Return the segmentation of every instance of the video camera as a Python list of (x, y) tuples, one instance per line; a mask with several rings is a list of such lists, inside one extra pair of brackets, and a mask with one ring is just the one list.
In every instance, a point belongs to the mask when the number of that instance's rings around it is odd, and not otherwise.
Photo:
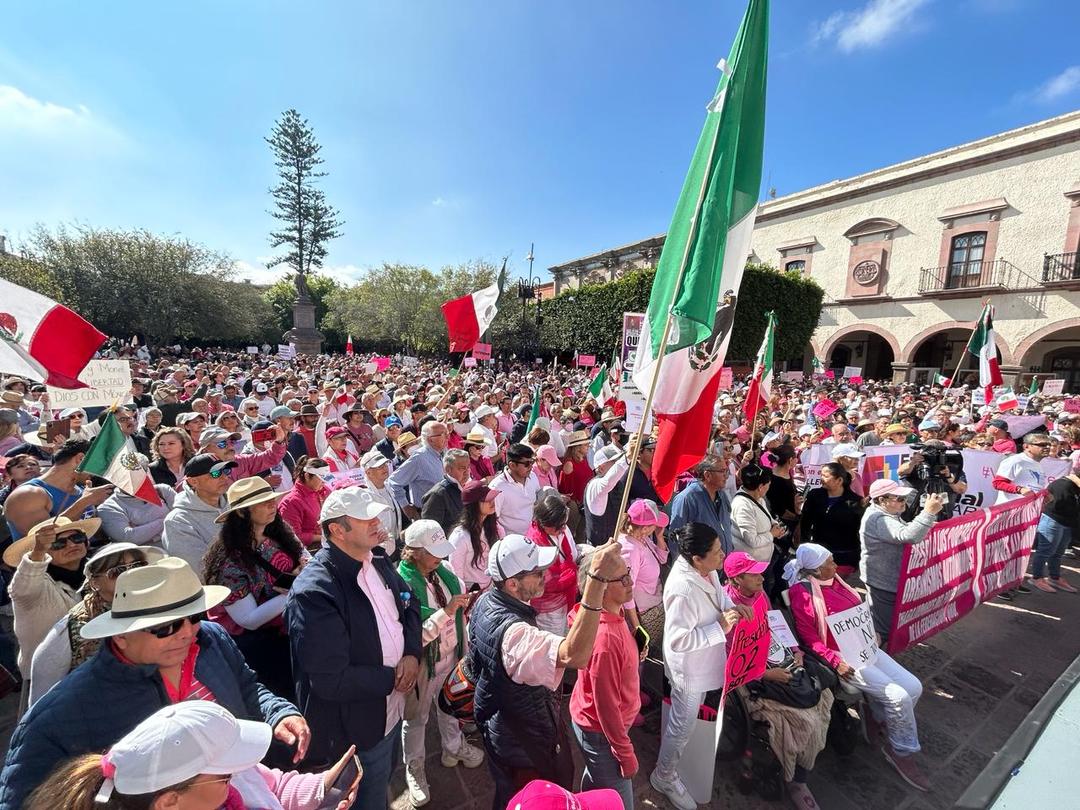
[(960, 471), (964, 470), (962, 453), (958, 450), (935, 444), (916, 443), (911, 445), (912, 452), (922, 454), (922, 461), (915, 471), (917, 476), (923, 480), (943, 479), (943, 470), (947, 467)]

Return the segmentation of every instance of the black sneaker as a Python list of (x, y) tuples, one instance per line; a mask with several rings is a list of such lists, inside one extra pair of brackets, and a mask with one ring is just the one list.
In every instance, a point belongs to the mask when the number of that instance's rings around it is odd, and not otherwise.
[(1025, 583), (1023, 583), (1015, 588), (1015, 592), (1022, 594), (1028, 594), (1032, 593), (1032, 588)]
[(1011, 590), (1000, 593), (998, 597), (1002, 600), (1012, 602), (1015, 598), (1015, 592)]

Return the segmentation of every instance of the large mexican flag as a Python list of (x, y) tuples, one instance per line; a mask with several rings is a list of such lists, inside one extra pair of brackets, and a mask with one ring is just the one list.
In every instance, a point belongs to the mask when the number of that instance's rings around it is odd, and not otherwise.
[[(660, 429), (651, 473), (658, 491), (665, 499), (670, 496), (676, 476), (701, 459), (707, 446), (720, 373), (730, 336), (738, 293), (749, 249), (760, 192), (765, 108), (769, 9), (768, 0), (750, 0), (728, 59), (719, 64), (722, 73), (677, 204), (659, 262), (635, 360), (633, 378), (640, 390), (649, 391), (656, 367), (663, 359), (652, 406)], [(668, 317), (673, 320), (666, 347), (662, 343)]]
[(986, 304), (967, 346), (967, 351), (979, 360), (979, 384), (984, 390), (986, 403), (990, 404), (993, 400), (993, 391), (995, 387), (1003, 384), (1003, 379), (998, 362), (995, 335), (992, 320), (992, 306)]
[(123, 434), (116, 421), (114, 413), (110, 413), (103, 424), (101, 430), (92, 442), (80, 465), (79, 470), (105, 478), (123, 492), (153, 504), (161, 505), (161, 500), (154, 486), (154, 482), (145, 463), (140, 457), (131, 439)]

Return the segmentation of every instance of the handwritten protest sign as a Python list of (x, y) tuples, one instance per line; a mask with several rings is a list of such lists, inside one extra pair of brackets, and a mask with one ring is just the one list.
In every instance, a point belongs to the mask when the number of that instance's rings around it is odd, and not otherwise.
[(732, 388), (733, 380), (733, 369), (728, 366), (722, 367), (720, 372), (719, 387), (720, 390), (729, 390)]
[(118, 401), (124, 403), (131, 400), (131, 374), (129, 360), (91, 360), (80, 374), (78, 379), (87, 384), (88, 388), (69, 390), (46, 386), (51, 407), (58, 410), (73, 407), (85, 408), (89, 407), (110, 406)]
[(463, 360), (463, 366), (468, 368), (477, 367), (477, 358), (473, 357), (465, 357)]
[(1064, 381), (1063, 379), (1049, 379), (1043, 382), (1042, 393), (1045, 396), (1059, 396), (1063, 393)]
[(492, 345), (484, 343), (476, 343), (473, 347), (471, 356), (477, 360), (490, 360), (491, 358)]
[(936, 524), (922, 543), (904, 546), (900, 577), (887, 650), (894, 654), (930, 637), (964, 616), (977, 606), (1020, 582), (1026, 567), (1042, 506), (1042, 494), (1034, 493), (1023, 498), (980, 510)]
[(828, 615), (825, 620), (837, 644), (840, 654), (846, 663), (856, 670), (876, 663), (878, 650), (871, 611), (867, 603), (863, 602), (847, 610)]
[(278, 344), (278, 351), (277, 355), (279, 359), (293, 359), (296, 355), (296, 350), (295, 345), (290, 343), (291, 344)]
[(861, 378), (862, 367), (857, 367), (845, 366), (843, 372), (842, 376), (849, 379), (857, 377)]
[(1080, 413), (1080, 398), (1071, 398), (1064, 401), (1064, 411), (1071, 413)]
[(813, 411), (814, 415), (821, 419), (826, 419), (835, 412), (837, 411), (839, 407), (836, 403), (829, 399), (823, 399), (814, 406)]
[(595, 355), (579, 355), (577, 359), (577, 365), (580, 367), (593, 367), (596, 363), (596, 359)]
[(754, 616), (753, 620), (741, 619), (736, 625), (728, 642), (727, 657), (725, 672), (724, 695), (746, 683), (760, 678), (766, 670), (770, 638), (766, 601), (763, 597), (758, 599), (754, 606)]

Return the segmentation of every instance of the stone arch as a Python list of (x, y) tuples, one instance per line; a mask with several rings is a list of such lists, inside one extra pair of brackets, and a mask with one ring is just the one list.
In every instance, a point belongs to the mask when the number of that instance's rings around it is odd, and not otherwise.
[(886, 232), (890, 233), (900, 228), (900, 224), (896, 221), (892, 219), (883, 217), (873, 217), (860, 221), (845, 231), (843, 235), (849, 239), (853, 239), (862, 236)]
[(844, 327), (838, 330), (825, 340), (822, 353), (819, 355), (823, 361), (827, 363), (833, 349), (845, 336), (859, 332), (866, 332), (874, 334), (885, 340), (892, 349), (894, 358), (898, 361), (901, 356), (897, 339), (889, 332), (882, 327), (869, 323), (860, 323)]
[[(901, 362), (908, 363), (913, 362), (915, 352), (924, 341), (938, 333), (954, 329), (966, 330), (971, 331), (976, 327), (976, 321), (944, 321), (923, 330), (908, 341), (901, 356)], [(1013, 355), (1007, 344), (999, 334), (996, 334), (996, 345), (1001, 355), (1001, 365), (1014, 365)]]
[(1072, 328), (1080, 327), (1080, 317), (1073, 317), (1057, 321), (1041, 328), (1032, 333), (1021, 341), (1016, 352), (1016, 363), (1021, 364), (1026, 354), (1033, 349), (1039, 341), (1050, 336), (1056, 332)]

